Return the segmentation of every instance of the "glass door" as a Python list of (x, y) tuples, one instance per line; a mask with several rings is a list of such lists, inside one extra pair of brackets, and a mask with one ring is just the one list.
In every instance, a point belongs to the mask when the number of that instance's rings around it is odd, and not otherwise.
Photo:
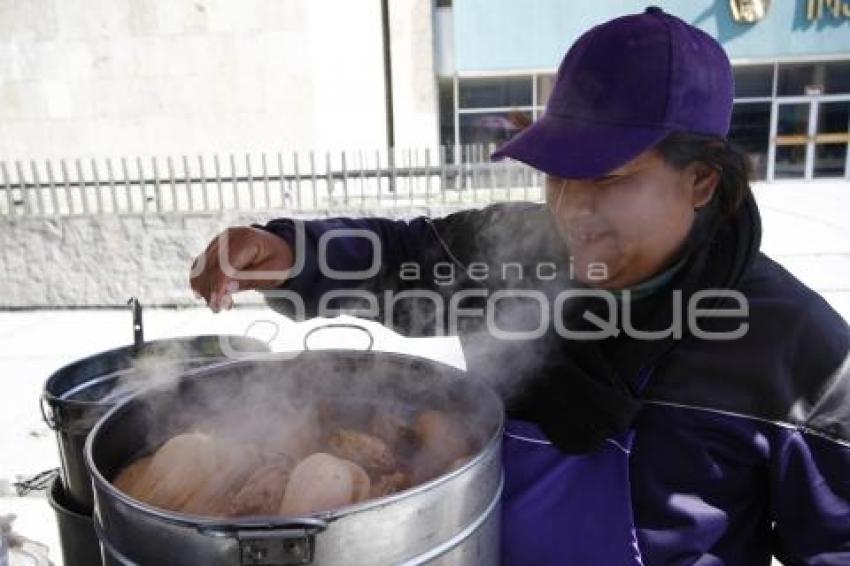
[(820, 100), (815, 103), (814, 113), (816, 117), (813, 154), (814, 158), (813, 171), (813, 178), (845, 178), (848, 174), (848, 143), (850, 143), (850, 100)]
[(850, 97), (802, 97), (774, 102), (771, 144), (770, 170), (769, 179), (798, 179), (843, 178), (850, 177), (850, 156), (847, 151), (850, 140)]
[(773, 141), (772, 179), (800, 179), (811, 178), (810, 165), (812, 160), (810, 154), (811, 146), (810, 141), (813, 122), (812, 118), (813, 102), (806, 100), (788, 102), (776, 102), (774, 115), (775, 127)]

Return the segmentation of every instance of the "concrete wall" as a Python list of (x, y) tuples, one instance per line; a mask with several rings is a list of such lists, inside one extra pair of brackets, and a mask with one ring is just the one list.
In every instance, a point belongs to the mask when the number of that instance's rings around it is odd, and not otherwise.
[(253, 216), (199, 215), (195, 216), (159, 215), (67, 217), (54, 219), (25, 218), (0, 223), (0, 237), (4, 244), (0, 249), (0, 265), (4, 269), (0, 279), (0, 307), (76, 306), (121, 305), (131, 296), (137, 296), (146, 304), (189, 304), (193, 300), (188, 284), (189, 267), (193, 257), (204, 249), (207, 241), (230, 224), (246, 224), (259, 219)]
[(393, 98), (395, 122), (395, 145), (399, 148), (431, 148), (432, 154), (438, 145), (439, 121), (437, 88), (434, 57), (435, 49), (433, 30), (434, 17), (432, 9), (432, 0), (391, 0), (389, 4), (393, 85)]
[[(218, 213), (214, 214), (173, 214), (78, 216), (55, 218), (31, 218), (9, 219), (0, 223), (0, 308), (111, 306), (123, 306), (131, 296), (136, 296), (146, 305), (197, 305), (188, 285), (189, 271), (192, 259), (204, 250), (210, 239), (228, 226), (263, 223), (280, 214), (266, 213)], [(403, 217), (447, 214), (451, 209), (424, 208), (405, 210)], [(349, 211), (327, 211), (328, 216), (357, 215)], [(386, 216), (386, 211), (364, 210), (359, 214)], [(254, 294), (253, 301), (260, 303), (259, 295)]]
[[(377, 149), (386, 145), (380, 0), (0, 0), (0, 160), (73, 157), (293, 150)], [(436, 139), (437, 111), (433, 85), (430, 4), (429, 0), (393, 0), (391, 12), (398, 134), (405, 144), (424, 146)]]

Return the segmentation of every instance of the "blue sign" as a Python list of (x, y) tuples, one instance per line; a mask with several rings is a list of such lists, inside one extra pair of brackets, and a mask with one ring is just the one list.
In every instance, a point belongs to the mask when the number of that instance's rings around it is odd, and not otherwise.
[[(521, 71), (555, 68), (570, 45), (587, 29), (615, 17), (642, 11), (644, 4), (630, 0), (453, 0), (454, 63), (457, 71)], [(772, 2), (751, 0), (657, 0), (654, 4), (704, 30), (722, 43), (731, 59), (755, 59), (768, 61), (784, 58), (847, 54), (850, 59), (850, 0), (777, 0)]]

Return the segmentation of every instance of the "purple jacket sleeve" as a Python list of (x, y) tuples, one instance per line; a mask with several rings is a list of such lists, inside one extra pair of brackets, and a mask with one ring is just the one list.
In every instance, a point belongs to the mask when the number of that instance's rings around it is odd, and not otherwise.
[(848, 351), (848, 331), (845, 323), (842, 331), (835, 331), (826, 324), (806, 324), (806, 355), (814, 366), (819, 360), (841, 360), (809, 405), (796, 408), (807, 416), (795, 430), (785, 432), (782, 443), (771, 450), (771, 506), (775, 528), (775, 554), (788, 564), (850, 564), (850, 355)]
[[(404, 263), (417, 265), (421, 273), (428, 270), (422, 267), (447, 258), (446, 251), (436, 232), (431, 219), (422, 217), (407, 221), (378, 218), (338, 218), (304, 221), (285, 218), (274, 220), (260, 227), (281, 237), (292, 246), (296, 257), (296, 273), (277, 291), (292, 292), (299, 296), (304, 306), (304, 317), (316, 316), (319, 299), (328, 292), (352, 289), (369, 291), (379, 295), (383, 291), (429, 284), (423, 277), (404, 280), (399, 275)], [(271, 307), (288, 316), (297, 316), (290, 301), (276, 300), (274, 291), (265, 294), (267, 301)]]
[[(316, 316), (318, 303), (328, 292), (354, 289), (368, 291), (378, 296), (387, 291), (425, 290), (444, 296), (470, 282), (462, 274), (471, 262), (498, 264), (492, 255), (506, 246), (497, 245), (505, 239), (516, 243), (516, 233), (521, 228), (525, 235), (524, 242), (530, 242), (532, 232), (544, 239), (554, 237), (541, 218), (548, 218), (542, 206), (528, 203), (495, 204), (480, 210), (466, 210), (439, 218), (421, 217), (406, 221), (377, 218), (336, 218), (303, 221), (286, 218), (274, 220), (260, 227), (281, 237), (293, 247), (296, 259), (296, 273), (278, 290), (294, 293), (303, 301), (305, 317)], [(293, 315), (286, 302), (273, 300), (274, 292), (266, 293), (267, 301), (273, 308), (289, 316)], [(437, 268), (453, 268), (459, 275), (448, 283), (445, 276), (438, 282)], [(390, 321), (397, 331), (407, 333), (418, 333), (394, 322)]]
[(818, 384), (811, 397), (800, 397), (790, 411), (798, 426), (782, 433), (779, 442), (774, 442), (770, 452), (771, 506), (774, 523), (774, 553), (787, 564), (850, 564), (850, 351), (850, 331), (845, 321), (819, 298), (809, 303), (796, 328), (785, 330), (796, 337), (796, 346), (786, 349), (785, 355), (794, 374), (809, 377), (808, 382)]
[(773, 455), (771, 469), (771, 505), (774, 524), (774, 554), (786, 564), (850, 564), (850, 446), (818, 434), (799, 431), (788, 432), (783, 445)]

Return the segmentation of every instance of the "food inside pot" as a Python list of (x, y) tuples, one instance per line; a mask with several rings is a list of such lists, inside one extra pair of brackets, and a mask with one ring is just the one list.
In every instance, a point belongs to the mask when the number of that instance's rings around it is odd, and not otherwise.
[(447, 411), (425, 408), (412, 411), (398, 408), (324, 402), (267, 416), (263, 429), (251, 428), (252, 434), (234, 433), (232, 420), (226, 423), (220, 419), (202, 420), (170, 437), (151, 453), (136, 459), (121, 470), (113, 480), (113, 484), (131, 497), (159, 508), (196, 515), (224, 518), (250, 516), (303, 516), (390, 495), (430, 480), (462, 466), (480, 447), (481, 441), (467, 431), (458, 415)]

